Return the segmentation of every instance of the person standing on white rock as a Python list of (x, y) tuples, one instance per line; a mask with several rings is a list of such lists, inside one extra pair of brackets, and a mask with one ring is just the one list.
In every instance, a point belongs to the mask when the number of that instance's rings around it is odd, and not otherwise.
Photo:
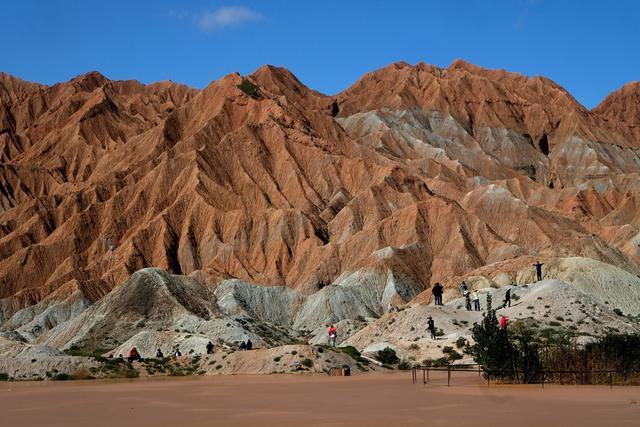
[(472, 296), (474, 311), (481, 311), (480, 300), (479, 294), (477, 290), (474, 290), (472, 294)]
[(544, 264), (537, 261), (535, 265), (534, 263), (534, 266), (536, 270), (537, 281), (541, 281), (542, 279), (542, 267)]
[(432, 339), (434, 340), (438, 339), (436, 337), (436, 330), (434, 321), (431, 316), (429, 316), (427, 321), (428, 329), (430, 333)]

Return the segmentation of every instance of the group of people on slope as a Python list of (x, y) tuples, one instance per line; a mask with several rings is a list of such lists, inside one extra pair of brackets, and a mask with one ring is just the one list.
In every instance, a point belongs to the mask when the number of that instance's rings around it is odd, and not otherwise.
[[(142, 361), (143, 359), (138, 350), (136, 346), (132, 346), (129, 352), (127, 359), (130, 362), (138, 361)], [(253, 350), (253, 344), (251, 340), (247, 339), (246, 343), (244, 340), (240, 343), (240, 350)], [(209, 340), (205, 346), (206, 354), (214, 354), (214, 344)], [(181, 357), (182, 355), (180, 349), (177, 345), (172, 352), (172, 357)], [(155, 357), (162, 360), (165, 356), (161, 349), (158, 347)], [(114, 358), (113, 353), (107, 357), (111, 359)], [(123, 358), (123, 354), (119, 354), (119, 358)]]
[[(477, 290), (470, 291), (467, 284), (463, 281), (459, 288), (462, 296), (465, 300), (465, 306), (468, 311), (481, 311), (480, 297)], [(434, 304), (442, 306), (443, 305), (442, 298), (444, 291), (444, 289), (441, 283), (437, 282), (432, 288), (432, 294), (434, 298)], [(533, 265), (535, 268), (537, 281), (541, 281), (543, 276), (542, 273), (542, 269), (543, 263), (537, 262)], [(511, 287), (506, 290), (503, 307), (511, 307)]]

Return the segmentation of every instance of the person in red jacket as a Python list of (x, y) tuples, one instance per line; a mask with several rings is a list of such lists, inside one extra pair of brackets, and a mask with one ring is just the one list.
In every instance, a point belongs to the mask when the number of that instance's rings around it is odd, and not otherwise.
[(137, 350), (138, 349), (134, 346), (131, 347), (128, 358), (129, 362), (138, 361), (136, 360), (141, 360), (141, 357)]
[(502, 315), (500, 318), (500, 327), (501, 329), (506, 331), (507, 327), (507, 323), (509, 319), (508, 316), (506, 316)]
[(331, 325), (328, 331), (329, 344), (334, 347), (336, 346), (337, 334), (337, 328), (333, 325)]

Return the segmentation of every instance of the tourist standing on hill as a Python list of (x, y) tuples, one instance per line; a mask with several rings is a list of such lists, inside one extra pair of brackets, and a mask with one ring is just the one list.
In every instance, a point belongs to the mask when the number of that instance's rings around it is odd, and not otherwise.
[(429, 316), (427, 321), (428, 329), (433, 340), (436, 340), (436, 330), (434, 321), (431, 316)]
[(474, 290), (472, 294), (473, 305), (474, 307), (474, 311), (481, 311), (480, 301), (479, 292), (478, 294), (477, 290)]
[(162, 351), (160, 350), (162, 349), (157, 349), (156, 356), (156, 358), (161, 359), (165, 358), (164, 357), (164, 355)]
[(506, 292), (505, 293), (505, 298), (503, 306), (503, 308), (506, 308), (508, 303), (508, 307), (511, 307), (511, 288), (507, 288)]
[(438, 281), (433, 287), (432, 289), (432, 293), (434, 297), (435, 303), (435, 305), (443, 305), (442, 302), (443, 287), (442, 286)]
[(214, 346), (212, 342), (210, 341), (209, 341), (206, 346), (206, 350), (207, 354), (213, 354)]
[(535, 265), (534, 263), (535, 270), (536, 268), (537, 281), (541, 281), (542, 279), (542, 267), (544, 264), (537, 261)]
[(249, 339), (248, 339), (246, 344), (246, 348), (249, 352), (249, 350), (252, 350), (252, 342), (249, 337)]
[(509, 318), (506, 316), (502, 315), (500, 318), (500, 329), (506, 332), (507, 330), (507, 325)]
[(240, 349), (242, 350), (246, 350), (247, 348), (246, 344), (244, 340), (242, 340), (240, 345)]
[(468, 290), (465, 296), (465, 304), (467, 312), (472, 310), (471, 300), (471, 296)]
[(336, 346), (337, 334), (337, 328), (333, 325), (331, 325), (328, 331), (328, 334), (329, 344), (334, 347)]
[(468, 287), (466, 283), (463, 281), (460, 286), (460, 290), (463, 297), (466, 296), (469, 291), (468, 292)]

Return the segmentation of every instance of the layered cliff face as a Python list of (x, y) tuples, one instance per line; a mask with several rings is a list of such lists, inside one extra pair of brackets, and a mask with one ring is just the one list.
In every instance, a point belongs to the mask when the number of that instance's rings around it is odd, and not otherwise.
[[(381, 314), (389, 302), (408, 302), (439, 280), (449, 283), (485, 267), (495, 277), (508, 263), (529, 263), (535, 258), (588, 257), (620, 268), (636, 276), (640, 271), (640, 218), (638, 214), (640, 174), (637, 87), (623, 88), (590, 112), (549, 79), (484, 69), (459, 61), (446, 68), (398, 63), (366, 75), (350, 88), (332, 98), (308, 89), (285, 69), (265, 66), (246, 78), (233, 73), (199, 91), (170, 82), (145, 85), (130, 81), (111, 81), (95, 72), (49, 87), (0, 74), (0, 324), (49, 341), (58, 324), (70, 322), (138, 270), (155, 266), (179, 275), (195, 274), (208, 293), (232, 278), (255, 285), (282, 285), (295, 292), (277, 307), (288, 325), (311, 330), (317, 323)], [(37, 320), (37, 331), (23, 328)]]

